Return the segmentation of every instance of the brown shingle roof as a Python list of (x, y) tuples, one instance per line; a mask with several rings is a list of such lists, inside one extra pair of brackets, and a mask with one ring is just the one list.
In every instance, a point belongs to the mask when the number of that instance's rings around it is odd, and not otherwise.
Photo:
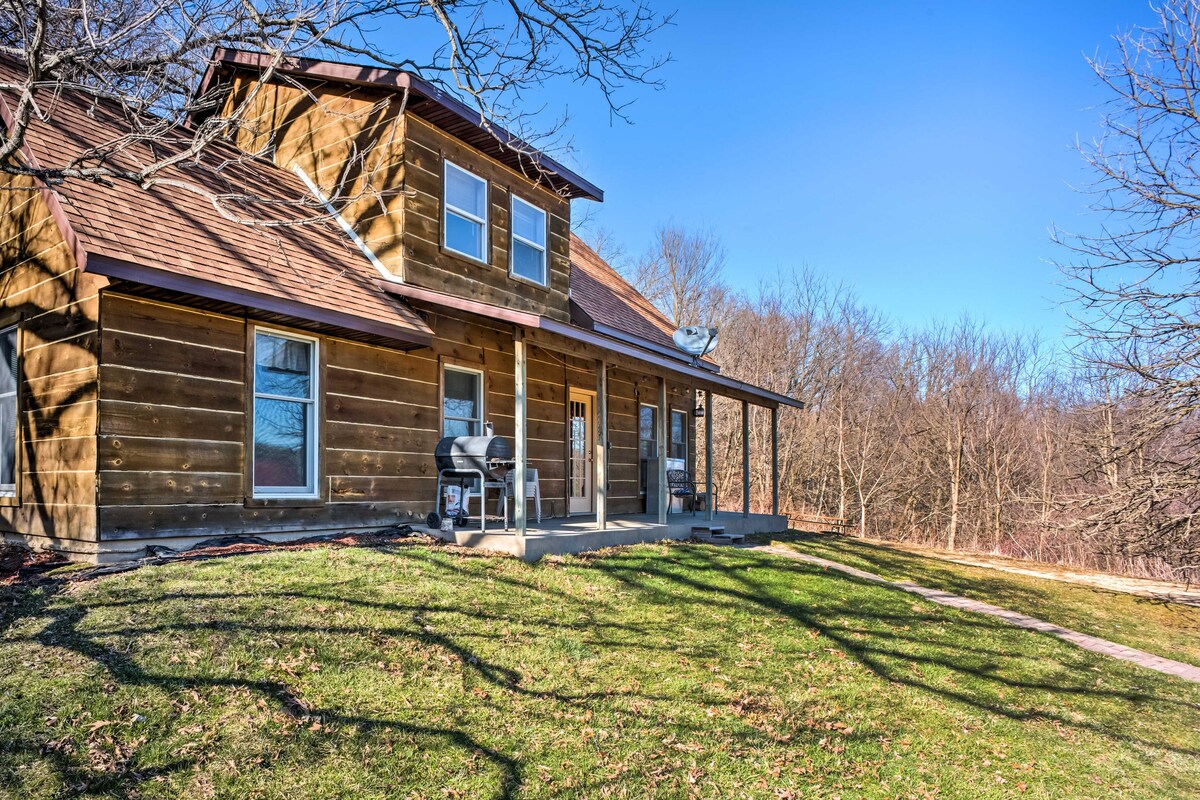
[[(570, 295), (572, 300), (596, 323), (644, 341), (660, 349), (665, 349), (683, 359), (687, 358), (678, 350), (671, 337), (677, 327), (659, 310), (581, 239), (572, 232), (570, 240)], [(714, 364), (707, 356), (704, 361)]]
[[(54, 188), (69, 224), (90, 261), (109, 259), (148, 268), (144, 282), (154, 285), (155, 274), (164, 277), (163, 288), (176, 288), (182, 279), (187, 285), (229, 287), (249, 295), (279, 300), (311, 310), (314, 318), (364, 322), (363, 330), (390, 332), (413, 341), (427, 341), (433, 333), (406, 303), (379, 290), (377, 271), (332, 220), (298, 224), (320, 212), (288, 204), (270, 205), (252, 198), (302, 198), (308, 193), (300, 178), (261, 159), (249, 158), (231, 146), (218, 143), (195, 160), (166, 169), (160, 176), (198, 189), (159, 185), (145, 190), (120, 180), (104, 185), (71, 180)], [(131, 127), (120, 106), (69, 92), (39, 97), (40, 118), (31, 125), (27, 141), (30, 156), (44, 164), (59, 164), (93, 147), (129, 134)], [(125, 164), (152, 163), (185, 145), (141, 142), (128, 147), (115, 159)], [(294, 224), (268, 226), (243, 224), (219, 213), (208, 195), (226, 193), (253, 199), (225, 201), (222, 206), (245, 220), (278, 220)], [(0, 80), (23, 81), (23, 66), (0, 59)]]

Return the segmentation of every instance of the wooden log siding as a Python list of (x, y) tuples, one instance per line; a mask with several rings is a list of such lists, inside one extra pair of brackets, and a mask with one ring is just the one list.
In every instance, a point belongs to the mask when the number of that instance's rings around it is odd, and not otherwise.
[[(553, 192), (472, 149), (418, 117), (409, 115), (405, 129), (405, 184), (407, 201), (404, 210), (404, 278), (412, 284), (470, 299), (564, 320), (568, 319), (570, 203)], [(486, 266), (441, 249), (441, 223), (444, 162), (446, 158), (489, 181), (489, 262)], [(509, 273), (510, 209), (512, 192), (545, 211), (548, 219), (547, 260), (549, 286), (544, 288), (511, 278)]]
[[(400, 114), (402, 96), (360, 87), (316, 82), (306, 87), (277, 83), (261, 88), (249, 103), (238, 132), (237, 144), (250, 152), (271, 152), (277, 165), (299, 165), (328, 194), (342, 184), (340, 212), (387, 269), (415, 286), (564, 320), (568, 319), (570, 203), (543, 185), (486, 156), (413, 114)], [(489, 180), (488, 264), (481, 264), (441, 249), (444, 158)], [(544, 288), (509, 277), (510, 208), (512, 191), (548, 213), (547, 258), (549, 286)], [(235, 77), (225, 113), (248, 99), (254, 79), (243, 74)]]
[[(501, 436), (514, 435), (514, 350), (511, 326), (432, 308), (423, 309), (436, 335), (433, 347), (407, 352), (331, 337), (320, 337), (324, 382), (321, 398), (325, 419), (321, 434), (322, 502), (264, 502), (251, 499), (246, 474), (246, 320), (148, 299), (109, 293), (104, 295), (98, 459), (101, 539), (334, 530), (419, 521), (433, 508), (436, 474), (432, 453), (441, 431), (439, 388), (443, 362), (480, 368), (486, 376), (484, 416)], [(595, 362), (542, 346), (529, 347), (528, 463), (539, 471), (544, 516), (563, 516), (567, 509), (567, 388), (596, 389)], [(609, 373), (609, 506), (612, 513), (636, 513), (643, 508), (638, 492), (637, 400), (654, 397), (655, 377), (613, 367)], [(690, 389), (670, 383), (670, 405), (690, 409)]]
[(75, 549), (71, 541), (93, 542), (96, 538), (95, 501), (98, 293), (105, 280), (78, 272), (71, 250), (52, 218), (44, 197), (26, 178), (7, 178), (0, 192), (0, 328), (21, 321), (17, 498), (0, 498), (0, 531), (22, 535), (31, 541)]

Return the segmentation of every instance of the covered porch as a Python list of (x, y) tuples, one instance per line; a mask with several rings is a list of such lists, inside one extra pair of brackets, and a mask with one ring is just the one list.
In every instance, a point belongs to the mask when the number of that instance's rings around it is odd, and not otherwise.
[[(531, 560), (547, 554), (580, 552), (615, 545), (691, 537), (694, 525), (724, 526), (727, 533), (743, 534), (783, 530), (787, 520), (779, 515), (779, 412), (782, 407), (804, 407), (799, 400), (722, 375), (716, 364), (693, 359), (675, 349), (614, 330), (573, 312), (570, 322), (390, 283), (384, 288), (427, 310), (436, 330), (468, 332), (463, 343), (449, 343), (438, 357), (442, 370), (471, 371), (486, 391), (472, 389), (453, 401), (472, 411), (467, 436), (487, 428), (485, 421), (494, 420), (496, 434), (512, 440), (512, 462), (500, 482), (510, 502), (510, 524), (506, 529), (493, 496), (482, 503), (489, 518), (481, 531), (479, 494), (467, 510), (471, 522), (436, 534), (462, 545), (507, 552)], [(713, 464), (713, 400), (718, 396), (741, 406), (740, 503), (733, 507), (715, 489), (714, 471), (728, 464)], [(750, 406), (770, 411), (770, 438), (751, 450)], [(758, 486), (757, 514), (751, 514), (751, 459), (770, 460), (769, 486)], [(678, 474), (668, 475), (670, 470), (686, 470), (698, 499), (695, 517), (688, 502), (678, 500)], [(443, 420), (462, 416), (452, 412), (442, 389)], [(539, 518), (532, 487), (548, 502)]]

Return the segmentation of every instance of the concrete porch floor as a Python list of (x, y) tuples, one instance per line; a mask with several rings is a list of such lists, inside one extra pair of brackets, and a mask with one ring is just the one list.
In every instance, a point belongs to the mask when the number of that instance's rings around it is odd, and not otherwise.
[[(704, 513), (699, 511), (694, 517), (689, 513), (669, 514), (667, 525), (658, 525), (656, 514), (634, 514), (610, 516), (606, 530), (597, 530), (595, 515), (584, 515), (561, 518), (544, 518), (541, 523), (531, 523), (523, 540), (510, 529), (505, 531), (499, 518), (488, 518), (488, 531), (480, 533), (477, 517), (468, 525), (454, 530), (453, 534), (432, 530), (431, 534), (459, 545), (507, 553), (531, 562), (544, 556), (585, 552), (606, 547), (627, 545), (664, 540), (685, 540), (691, 537), (693, 525), (707, 524)], [(727, 533), (742, 534), (782, 532), (787, 529), (787, 516), (755, 513), (746, 518), (739, 512), (716, 512), (713, 524), (723, 525)]]

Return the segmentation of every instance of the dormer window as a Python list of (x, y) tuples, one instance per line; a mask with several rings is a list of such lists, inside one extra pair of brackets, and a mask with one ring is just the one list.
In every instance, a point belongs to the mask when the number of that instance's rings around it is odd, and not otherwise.
[(488, 214), (487, 191), (488, 185), (486, 180), (446, 160), (444, 174), (443, 246), (448, 250), (486, 264)]
[(511, 240), (510, 267), (512, 275), (544, 286), (548, 284), (547, 276), (546, 249), (547, 216), (545, 211), (513, 195), (511, 206)]

